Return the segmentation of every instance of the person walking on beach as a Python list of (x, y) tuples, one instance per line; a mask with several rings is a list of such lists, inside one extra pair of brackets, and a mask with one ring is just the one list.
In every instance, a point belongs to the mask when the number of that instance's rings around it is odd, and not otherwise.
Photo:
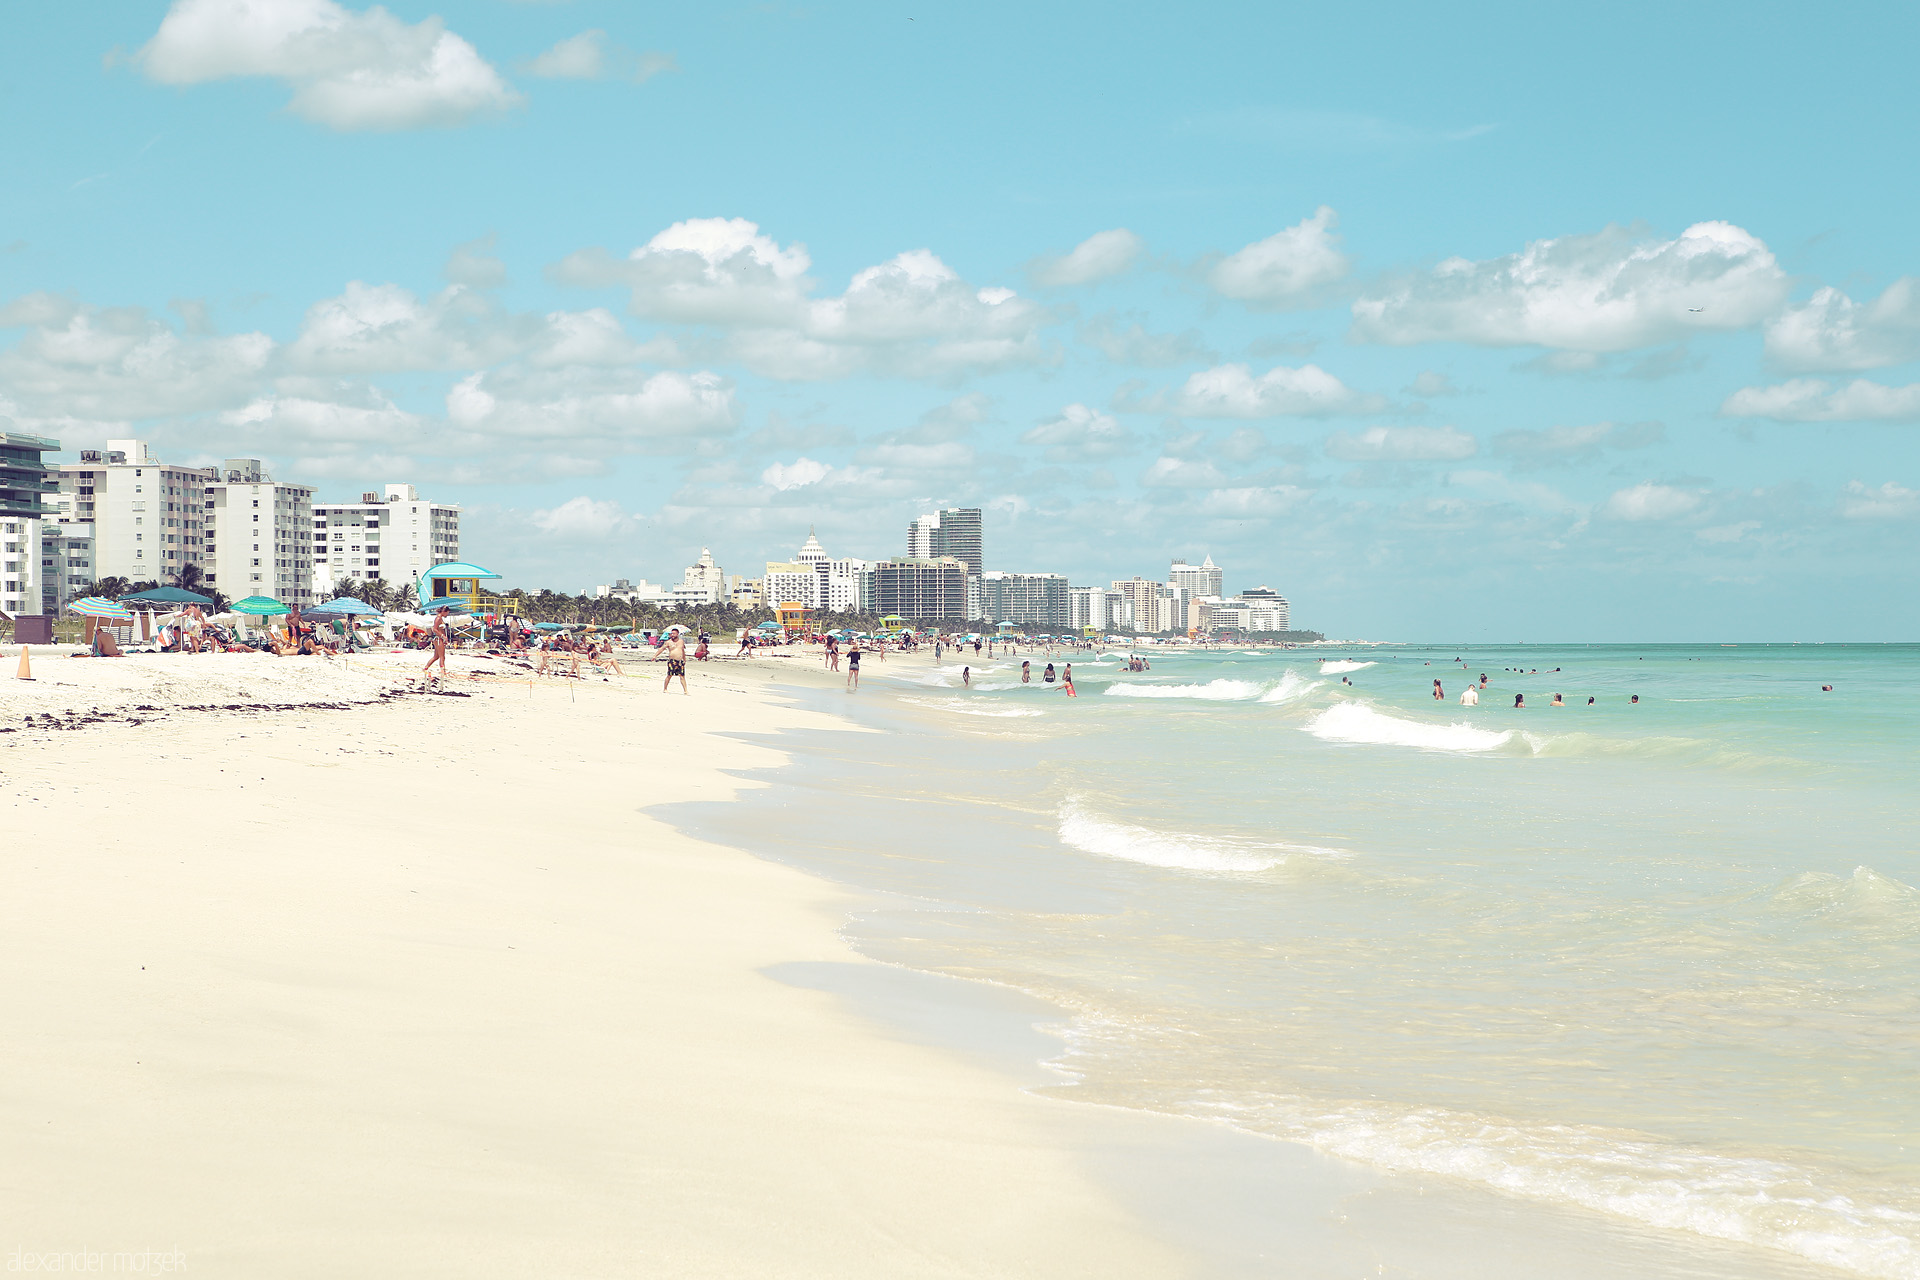
[(687, 657), (684, 640), (684, 632), (675, 630), (669, 633), (660, 653), (667, 661), (667, 672), (662, 685), (663, 692), (670, 691), (671, 681), (677, 676), (681, 681), (684, 695), (690, 695), (686, 678), (686, 661)]
[(828, 670), (833, 671), (840, 670), (838, 641), (836, 637), (830, 634), (825, 638), (824, 653), (824, 661)]
[(438, 663), (442, 680), (447, 676), (447, 658), (448, 636), (447, 608), (443, 606), (435, 611), (432, 629), (430, 633), (431, 655), (423, 670), (423, 689), (429, 687), (432, 681), (432, 668)]
[(847, 656), (848, 662), (846, 687), (848, 691), (857, 691), (859, 681), (860, 665), (862, 652), (859, 643), (856, 639), (851, 643)]

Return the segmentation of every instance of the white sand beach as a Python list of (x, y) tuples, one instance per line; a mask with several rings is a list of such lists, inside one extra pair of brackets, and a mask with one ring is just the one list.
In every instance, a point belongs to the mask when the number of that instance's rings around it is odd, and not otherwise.
[(0, 1167), (9, 1251), (176, 1251), (192, 1276), (1089, 1276), (1181, 1274), (1184, 1264), (1088, 1178), (1061, 1138), (1072, 1109), (1027, 1095), (988, 1067), (881, 1033), (829, 995), (776, 982), (761, 970), (795, 961), (860, 962), (836, 934), (846, 895), (797, 871), (681, 836), (644, 811), (659, 802), (725, 798), (743, 784), (721, 772), (776, 764), (774, 750), (722, 736), (837, 723), (784, 704), (768, 682), (780, 662), (699, 666), (691, 698), (661, 695), (653, 665), (624, 681), (452, 682), (466, 697), (379, 698), (417, 659), (332, 661), (222, 656), (73, 660), (41, 654), (32, 684), (11, 681), (0, 754), (1, 882), (10, 922), (0, 934), (0, 1018), (10, 1030), (0, 1101), (10, 1156)]

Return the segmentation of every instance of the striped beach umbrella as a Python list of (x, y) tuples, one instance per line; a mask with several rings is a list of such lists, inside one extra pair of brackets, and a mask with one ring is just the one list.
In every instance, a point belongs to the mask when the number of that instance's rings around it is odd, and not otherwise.
[(287, 614), (291, 611), (288, 606), (269, 597), (251, 596), (233, 603), (230, 607), (234, 612), (260, 616), (278, 616)]
[(70, 603), (68, 607), (69, 612), (95, 618), (128, 621), (133, 620), (133, 614), (117, 602), (98, 597), (85, 597)]

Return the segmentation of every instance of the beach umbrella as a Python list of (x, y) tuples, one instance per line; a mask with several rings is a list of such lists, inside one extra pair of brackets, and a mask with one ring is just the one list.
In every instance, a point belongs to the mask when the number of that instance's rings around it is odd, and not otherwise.
[(354, 597), (343, 596), (306, 608), (305, 612), (309, 614), (327, 614), (357, 616), (381, 616), (382, 611)]
[(116, 602), (97, 597), (87, 597), (71, 602), (68, 607), (70, 612), (88, 617), (132, 621), (133, 613)]
[(213, 604), (212, 597), (175, 587), (161, 587), (121, 597), (123, 602), (185, 604)]
[(271, 598), (262, 596), (251, 596), (233, 603), (230, 608), (235, 612), (264, 617), (285, 615), (291, 612), (288, 606)]
[(768, 620), (758, 624), (755, 629), (768, 631), (780, 629), (780, 625), (777, 621)]

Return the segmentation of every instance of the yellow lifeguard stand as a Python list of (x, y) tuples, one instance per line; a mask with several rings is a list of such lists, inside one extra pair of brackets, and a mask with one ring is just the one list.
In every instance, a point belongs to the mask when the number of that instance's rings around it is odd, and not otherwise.
[(804, 636), (812, 633), (812, 609), (800, 602), (788, 601), (775, 606), (776, 617), (783, 630), (790, 635), (797, 634)]
[(420, 609), (429, 613), (438, 602), (459, 605), (474, 613), (493, 612), (507, 601), (480, 591), (481, 580), (500, 578), (498, 574), (469, 562), (447, 562), (433, 567), (424, 572), (416, 586)]

